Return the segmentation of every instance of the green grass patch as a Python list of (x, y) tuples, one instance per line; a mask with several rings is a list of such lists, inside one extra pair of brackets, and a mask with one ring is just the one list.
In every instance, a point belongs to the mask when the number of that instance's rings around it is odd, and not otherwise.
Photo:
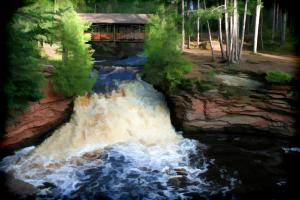
[(267, 82), (275, 84), (286, 84), (290, 82), (291, 82), (292, 78), (292, 76), (285, 72), (279, 70), (275, 70), (273, 71), (269, 71), (265, 77), (265, 78), (267, 81)]

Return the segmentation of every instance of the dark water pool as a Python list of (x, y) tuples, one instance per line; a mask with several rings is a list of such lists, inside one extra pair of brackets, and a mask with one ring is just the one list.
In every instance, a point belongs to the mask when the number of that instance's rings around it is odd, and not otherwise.
[[(215, 185), (228, 185), (228, 177), (236, 179), (234, 188), (224, 195), (221, 193), (207, 197), (210, 199), (288, 199), (300, 199), (299, 193), (300, 191), (299, 175), (300, 167), (300, 149), (291, 144), (293, 141), (253, 136), (233, 135), (211, 134), (187, 134), (186, 137), (196, 139), (208, 147), (202, 151), (205, 157), (209, 160), (213, 160), (213, 164), (209, 165), (208, 170), (204, 175), (207, 180), (211, 180)], [(200, 198), (201, 194), (192, 194), (194, 199)]]

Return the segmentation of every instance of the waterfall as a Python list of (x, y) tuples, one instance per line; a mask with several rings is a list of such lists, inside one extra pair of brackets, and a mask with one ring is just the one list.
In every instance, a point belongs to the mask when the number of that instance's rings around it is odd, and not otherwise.
[(50, 198), (75, 197), (96, 199), (104, 196), (113, 199), (133, 199), (137, 198), (154, 199), (176, 198), (189, 192), (199, 192), (204, 191), (207, 185), (201, 178), (201, 174), (206, 171), (208, 165), (199, 149), (201, 145), (197, 141), (184, 138), (174, 130), (170, 120), (170, 115), (162, 94), (157, 91), (150, 85), (140, 80), (121, 82), (118, 90), (107, 94), (94, 94), (90, 96), (81, 96), (76, 98), (73, 113), (70, 121), (57, 130), (39, 146), (26, 148), (11, 156), (4, 158), (0, 165), (0, 169), (13, 174), (17, 178), (30, 183), (40, 189), (39, 196)]

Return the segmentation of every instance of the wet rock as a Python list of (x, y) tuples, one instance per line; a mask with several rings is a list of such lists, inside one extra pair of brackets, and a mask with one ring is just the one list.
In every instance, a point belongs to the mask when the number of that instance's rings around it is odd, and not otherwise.
[(170, 185), (175, 186), (179, 186), (179, 187), (183, 185), (186, 185), (187, 181), (187, 178), (185, 176), (177, 175), (178, 176), (173, 176), (169, 178), (168, 183)]
[(0, 148), (7, 150), (14, 150), (25, 146), (34, 144), (38, 140), (46, 135), (49, 131), (53, 130), (67, 120), (68, 120), (70, 115), (72, 111), (72, 98), (66, 98), (62, 95), (54, 92), (53, 86), (49, 80), (47, 85), (44, 90), (44, 98), (37, 102), (30, 102), (28, 110), (16, 117), (16, 119), (12, 122), (7, 122), (5, 129), (6, 132), (4, 136), (0, 141)]
[(35, 199), (35, 196), (37, 192), (37, 190), (34, 186), (30, 184), (15, 178), (11, 175), (0, 172), (1, 182), (0, 193), (1, 199), (22, 199), (24, 200)]

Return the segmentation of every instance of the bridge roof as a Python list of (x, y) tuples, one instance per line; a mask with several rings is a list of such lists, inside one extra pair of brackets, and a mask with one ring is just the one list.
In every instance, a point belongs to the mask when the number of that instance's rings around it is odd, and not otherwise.
[(111, 24), (147, 24), (149, 20), (152, 15), (150, 14), (130, 14), (112, 13), (78, 13), (80, 17), (81, 17), (92, 23)]

